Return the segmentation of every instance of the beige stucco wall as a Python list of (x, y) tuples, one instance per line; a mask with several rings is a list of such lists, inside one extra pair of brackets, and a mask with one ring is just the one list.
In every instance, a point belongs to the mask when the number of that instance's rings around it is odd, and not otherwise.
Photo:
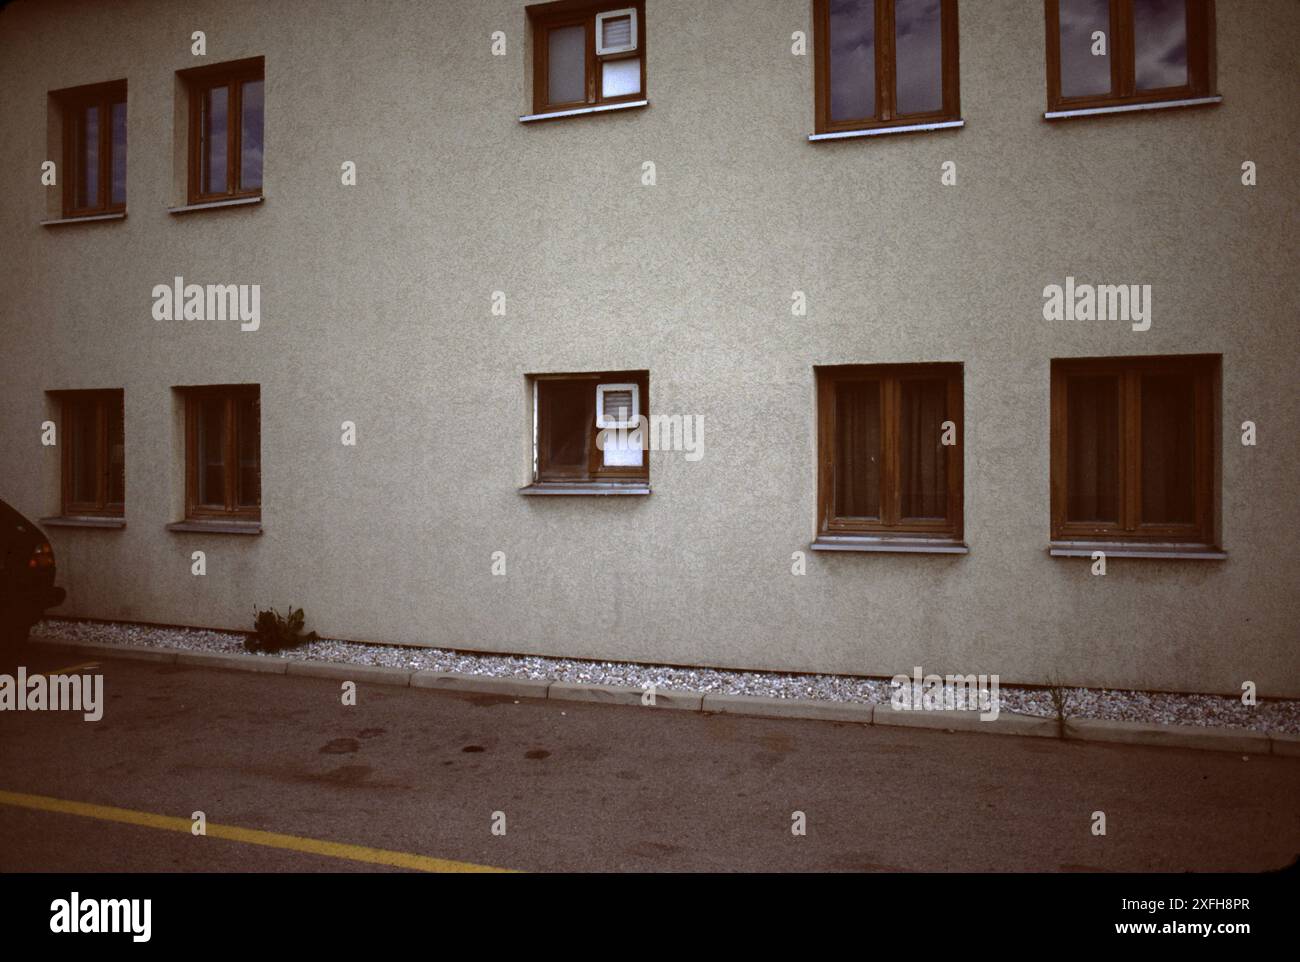
[[(1218, 4), (1218, 107), (1044, 123), (1043, 6), (1033, 0), (983, 0), (961, 6), (961, 93), (965, 130), (813, 145), (812, 57), (791, 56), (790, 33), (811, 26), (808, 0), (647, 0), (649, 109), (529, 126), (524, 5), (516, 0), (421, 0), (405, 3), (17, 2), (0, 13), (0, 265), (0, 496), (31, 517), (58, 511), (58, 452), (38, 442), (49, 389), (125, 388), (128, 521), (124, 531), (51, 529), (70, 615), (229, 627), (250, 626), (254, 607), (301, 605), (322, 634), (403, 643), (648, 661), (888, 675), (912, 669), (996, 673), (1011, 680), (1234, 692), (1248, 678), (1265, 694), (1300, 695), (1294, 535), (1300, 524), (1297, 472), (1297, 59), (1300, 5), (1290, 0)], [(1222, 353), (1221, 563), (1113, 559), (1102, 578), (1085, 561), (1048, 558), (1048, 364), (1054, 356)], [(942, 360), (965, 363), (966, 557), (808, 553), (806, 576), (791, 575), (791, 552), (807, 550), (815, 526), (814, 364)], [(705, 415), (705, 458), (653, 453), (649, 498), (520, 498), (530, 463), (528, 372), (648, 368), (653, 412)], [(266, 202), (257, 208), (175, 216), (175, 71), (196, 65), (188, 37), (206, 30), (209, 62), (266, 56)], [(257, 538), (168, 533), (182, 509), (180, 424), (174, 384), (261, 383), (264, 534)], [(124, 222), (44, 229), (48, 90), (124, 77), (129, 80), (129, 218)], [(262, 330), (240, 334), (237, 324), (152, 321), (150, 289), (178, 274), (190, 282), (262, 284)], [(1070, 275), (1092, 283), (1151, 283), (1155, 321), (1145, 334), (1116, 322), (1045, 323), (1041, 289)], [(1236, 443), (1243, 419), (1259, 424), (1258, 447)], [(339, 444), (341, 421), (358, 424), (357, 448)], [(339, 185), (342, 161), (358, 163), (358, 186)], [(791, 317), (791, 291), (807, 292), (808, 316)], [(508, 56), (490, 56), (491, 31), (507, 33)], [(190, 552), (207, 551), (207, 576), (190, 575)], [(1242, 161), (1258, 164), (1258, 187), (1240, 185)], [(940, 186), (944, 160), (957, 162), (958, 186)], [(490, 575), (491, 552), (507, 552), (507, 576)], [(491, 316), (491, 291), (507, 293), (508, 315)], [(658, 185), (641, 186), (645, 160), (656, 163)]]

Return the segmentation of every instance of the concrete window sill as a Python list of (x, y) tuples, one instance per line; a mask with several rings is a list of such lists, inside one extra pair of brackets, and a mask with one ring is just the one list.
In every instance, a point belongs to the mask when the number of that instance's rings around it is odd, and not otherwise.
[(810, 134), (807, 139), (812, 142), (919, 132), (961, 128), (965, 126), (963, 119), (948, 121), (869, 128), (854, 130)]
[(1226, 552), (1212, 546), (1159, 543), (1144, 544), (1127, 542), (1099, 542), (1052, 542), (1048, 549), (1050, 557), (1076, 557), (1091, 558), (1094, 552), (1102, 552), (1109, 558), (1116, 557), (1183, 560), (1224, 560), (1228, 557)]
[(174, 532), (187, 533), (250, 535), (259, 535), (263, 532), (261, 522), (192, 521), (183, 521), (166, 525), (166, 530)]
[(248, 197), (214, 201), (168, 208), (170, 214), (176, 215), (208, 210), (247, 206), (261, 204), (264, 198), (260, 195), (255, 197)]
[(1120, 113), (1128, 113), (1152, 110), (1212, 105), (1221, 103), (1223, 98), (1217, 95), (1208, 97), (1130, 104), (1121, 104), (1108, 106), (1047, 111), (1043, 116), (1045, 120), (1052, 120)]
[(51, 527), (70, 527), (112, 529), (123, 529), (126, 525), (124, 518), (116, 517), (60, 516), (40, 518), (40, 525)]
[(64, 226), (97, 222), (107, 222), (122, 221), (126, 219), (126, 212), (111, 213), (60, 218), (41, 221), (40, 225), (46, 227)]
[(623, 103), (612, 104), (533, 114), (518, 117), (521, 123), (528, 123), (547, 120), (640, 108), (648, 106), (648, 100), (640, 100)]
[(641, 482), (586, 482), (578, 483), (538, 482), (517, 490), (524, 496), (592, 496), (625, 495), (648, 495), (652, 492), (649, 484)]
[(943, 539), (871, 537), (830, 535), (820, 535), (809, 547), (816, 551), (841, 551), (879, 553), (907, 553), (963, 555), (970, 553), (966, 543)]

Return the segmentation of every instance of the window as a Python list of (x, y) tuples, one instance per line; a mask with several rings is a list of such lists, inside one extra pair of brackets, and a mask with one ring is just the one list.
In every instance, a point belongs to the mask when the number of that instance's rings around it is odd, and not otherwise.
[(958, 120), (960, 114), (956, 0), (815, 0), (816, 86), (816, 123), (819, 134)]
[(63, 176), (63, 213), (66, 218), (124, 212), (126, 203), (127, 125), (126, 81), (77, 88), (56, 94), (62, 112)]
[(1209, 96), (1213, 93), (1212, 61), (1214, 22), (1213, 0), (1046, 0), (1048, 100), (1050, 110), (1078, 109), (1192, 99)]
[(579, 4), (563, 0), (527, 8), (533, 28), (534, 74), (534, 114), (565, 112), (645, 100), (645, 31), (643, 3)]
[(260, 389), (255, 385), (185, 388), (186, 446), (186, 490), (187, 520), (260, 521)]
[(63, 517), (122, 517), (124, 513), (124, 417), (123, 390), (59, 391), (55, 396), (59, 401), (61, 421), (62, 466), (61, 500)]
[(964, 550), (962, 510), (962, 367), (958, 363), (818, 367), (818, 541), (813, 547), (854, 546), (910, 549)]
[(1207, 546), (1213, 542), (1215, 388), (1220, 364), (1217, 357), (1185, 356), (1053, 360), (1052, 365), (1051, 403), (1051, 534), (1054, 541), (1176, 542)]
[(534, 377), (535, 431), (535, 482), (541, 484), (576, 484), (607, 483), (645, 486), (649, 480), (648, 461), (644, 447), (648, 400), (648, 375), (644, 372), (613, 372), (587, 374), (541, 375)]
[(264, 65), (261, 57), (250, 60), (182, 72), (189, 98), (188, 194), (190, 203), (261, 196), (263, 180), (264, 108)]

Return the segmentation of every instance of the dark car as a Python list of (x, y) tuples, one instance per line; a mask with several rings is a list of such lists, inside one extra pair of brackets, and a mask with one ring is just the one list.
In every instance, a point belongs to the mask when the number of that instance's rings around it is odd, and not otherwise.
[(64, 589), (55, 586), (56, 566), (51, 546), (40, 529), (7, 504), (0, 500), (0, 642), (15, 643), (25, 639), (33, 625), (42, 618), (45, 609), (61, 604), (66, 596)]

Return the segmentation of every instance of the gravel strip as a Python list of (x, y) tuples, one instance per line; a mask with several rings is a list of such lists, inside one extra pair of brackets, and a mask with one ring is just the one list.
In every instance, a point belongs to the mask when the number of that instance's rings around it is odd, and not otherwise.
[[(513, 677), (623, 686), (640, 689), (650, 686), (670, 690), (878, 704), (889, 704), (891, 688), (887, 680), (838, 675), (814, 675), (646, 665), (532, 656), (511, 656), (322, 639), (280, 654), (291, 658), (419, 670), (446, 671), (493, 677)], [(1076, 717), (1252, 730), (1267, 733), (1300, 734), (1300, 699), (1265, 700), (1250, 708), (1237, 698), (1204, 694), (1155, 693), (1123, 690), (1071, 688), (1068, 714)], [(243, 652), (245, 633), (110, 622), (93, 622), (48, 618), (32, 629), (34, 634), (82, 643), (118, 644), (208, 652)], [(1051, 695), (1047, 690), (1004, 685), (999, 689), (1000, 710), (1045, 717), (1055, 717)]]

